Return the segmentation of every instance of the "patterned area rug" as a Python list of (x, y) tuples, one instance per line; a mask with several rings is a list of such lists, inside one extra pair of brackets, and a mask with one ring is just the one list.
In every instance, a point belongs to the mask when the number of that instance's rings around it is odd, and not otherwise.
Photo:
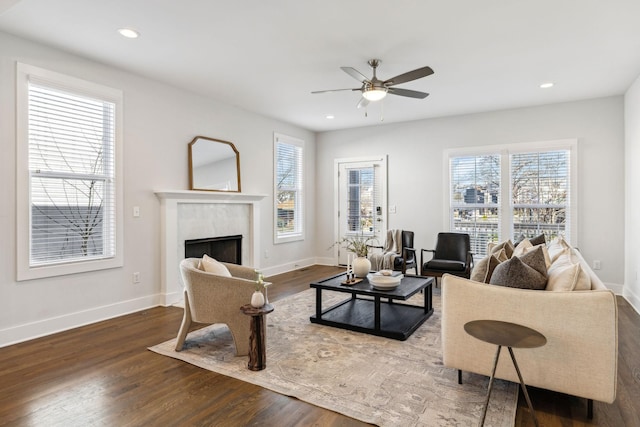
[[(440, 303), (439, 290), (434, 290), (434, 314), (405, 342), (310, 323), (309, 316), (315, 312), (315, 292), (310, 289), (274, 303), (275, 311), (267, 316), (267, 369), (256, 372), (247, 369), (247, 357), (234, 357), (233, 342), (228, 329), (223, 325), (212, 325), (189, 334), (184, 351), (174, 352), (175, 339), (152, 347), (152, 351), (181, 360), (206, 369), (263, 387), (366, 422), (383, 426), (476, 426), (481, 415), (488, 384), (488, 377), (465, 373), (463, 385), (457, 385), (457, 371), (443, 367), (441, 360)], [(517, 384), (500, 380), (495, 381), (485, 425), (505, 427), (514, 425), (518, 391)], [(329, 306), (346, 298), (346, 294), (323, 292), (323, 303)]]

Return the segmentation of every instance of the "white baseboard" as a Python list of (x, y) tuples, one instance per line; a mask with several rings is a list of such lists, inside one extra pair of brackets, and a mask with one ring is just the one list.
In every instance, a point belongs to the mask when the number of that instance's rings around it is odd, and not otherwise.
[(604, 284), (607, 288), (611, 290), (617, 295), (623, 295), (623, 293), (624, 285), (615, 283), (611, 283), (607, 282), (608, 283), (604, 283)]
[(260, 270), (263, 274), (266, 277), (284, 273), (306, 267), (316, 264), (316, 258), (308, 258), (296, 261), (295, 261), (280, 265), (262, 268)]
[(627, 287), (625, 287), (623, 294), (624, 297), (630, 304), (639, 315), (640, 313), (640, 296), (639, 296), (635, 294)]
[(0, 329), (0, 347), (3, 347), (37, 338), (105, 320), (117, 317), (161, 305), (164, 296), (156, 294), (134, 299), (120, 302), (113, 304), (80, 311), (25, 324), (14, 326), (8, 328)]

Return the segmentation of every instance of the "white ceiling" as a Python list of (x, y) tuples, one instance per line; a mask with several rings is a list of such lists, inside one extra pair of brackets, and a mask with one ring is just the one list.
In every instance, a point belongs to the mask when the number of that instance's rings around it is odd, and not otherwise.
[[(354, 127), (393, 122), (568, 101), (622, 94), (640, 74), (640, 0), (392, 0), (234, 0), (0, 0), (0, 29), (189, 90), (202, 93), (217, 100), (316, 131)], [(316, 90), (360, 87), (358, 82), (338, 68), (350, 65), (369, 77), (368, 58), (382, 59), (377, 76), (384, 79), (428, 65), (436, 72), (431, 76), (398, 86), (431, 93), (423, 100), (388, 95), (383, 102), (369, 104), (368, 117), (356, 107), (360, 92), (309, 93)], [(142, 36), (135, 40), (124, 39), (115, 31), (122, 27), (136, 28)], [(556, 84), (552, 89), (539, 89), (539, 84), (550, 80)], [(326, 114), (336, 115), (332, 121), (325, 118)]]

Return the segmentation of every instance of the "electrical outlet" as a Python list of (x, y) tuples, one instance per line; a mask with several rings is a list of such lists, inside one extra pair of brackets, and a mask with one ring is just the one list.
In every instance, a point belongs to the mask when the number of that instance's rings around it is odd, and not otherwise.
[(134, 272), (133, 275), (133, 283), (136, 284), (140, 283), (140, 272)]
[(601, 268), (601, 261), (599, 260), (594, 260), (593, 263), (593, 269), (596, 270), (600, 270)]
[(389, 213), (392, 214), (396, 214), (397, 212), (397, 207), (396, 205), (393, 205), (389, 206)]
[(133, 209), (133, 217), (140, 217), (140, 208), (138, 206), (134, 206)]
[(270, 251), (266, 250), (264, 252), (264, 258), (269, 258), (269, 252)]

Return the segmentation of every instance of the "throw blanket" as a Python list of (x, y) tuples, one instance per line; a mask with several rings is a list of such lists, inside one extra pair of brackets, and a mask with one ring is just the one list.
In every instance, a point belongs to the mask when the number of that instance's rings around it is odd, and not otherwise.
[(397, 230), (393, 229), (387, 231), (387, 235), (385, 245), (383, 248), (383, 252), (370, 254), (369, 258), (372, 265), (372, 270), (377, 271), (384, 269), (388, 269), (392, 270), (394, 266), (394, 261), (397, 256), (401, 256), (402, 244), (402, 230)]

